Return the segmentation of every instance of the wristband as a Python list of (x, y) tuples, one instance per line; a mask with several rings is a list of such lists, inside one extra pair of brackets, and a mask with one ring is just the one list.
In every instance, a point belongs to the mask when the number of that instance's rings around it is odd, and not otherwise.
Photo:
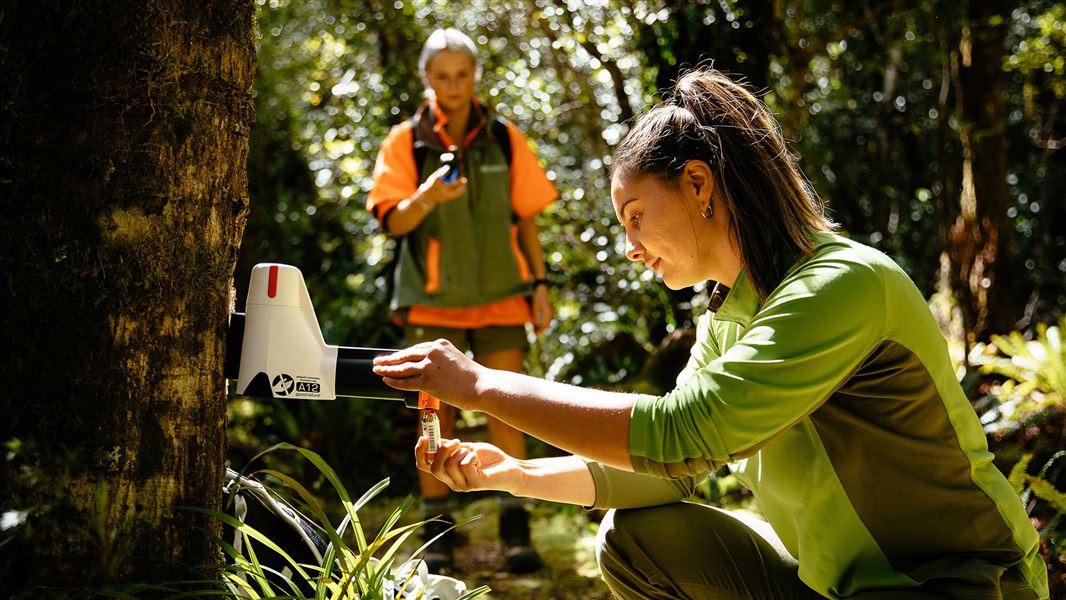
[(531, 288), (536, 289), (539, 285), (543, 285), (551, 287), (551, 281), (546, 278), (534, 278), (531, 283)]

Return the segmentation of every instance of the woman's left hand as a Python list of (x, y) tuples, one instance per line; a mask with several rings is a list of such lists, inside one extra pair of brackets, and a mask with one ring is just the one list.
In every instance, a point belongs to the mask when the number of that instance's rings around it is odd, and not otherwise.
[(386, 384), (398, 389), (423, 391), (451, 405), (468, 410), (478, 410), (476, 393), (478, 381), (486, 369), (471, 359), (447, 340), (440, 339), (422, 343), (374, 359), (373, 373), (382, 377)]
[(548, 286), (544, 285), (539, 285), (534, 288), (532, 302), (533, 324), (535, 333), (539, 335), (549, 327), (554, 316), (549, 294)]
[(519, 462), (495, 446), (484, 443), (464, 443), (457, 439), (442, 440), (436, 456), (431, 464), (426, 461), (425, 454), (427, 443), (426, 437), (420, 437), (415, 449), (416, 465), (420, 470), (430, 473), (454, 491), (466, 492), (480, 490), (490, 490), (514, 493), (521, 478), (521, 468)]

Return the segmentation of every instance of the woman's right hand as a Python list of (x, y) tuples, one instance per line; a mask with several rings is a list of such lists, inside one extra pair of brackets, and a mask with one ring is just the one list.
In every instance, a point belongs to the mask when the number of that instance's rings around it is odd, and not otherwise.
[(411, 196), (400, 202), (397, 206), (397, 210), (388, 211), (386, 219), (385, 227), (391, 235), (400, 236), (407, 234), (417, 228), (437, 205), (454, 200), (465, 193), (467, 186), (466, 178), (458, 178), (455, 182), (447, 183), (440, 179), (447, 171), (448, 167), (445, 165), (430, 175)]
[(521, 467), (518, 461), (493, 445), (485, 443), (464, 443), (456, 439), (442, 440), (432, 464), (428, 463), (425, 456), (428, 441), (423, 435), (418, 441), (415, 450), (416, 464), (419, 469), (431, 474), (454, 491), (464, 492), (485, 490), (502, 491), (513, 493), (517, 491), (517, 484), (521, 477)]
[(489, 369), (475, 362), (446, 339), (425, 342), (385, 355), (373, 358), (373, 372), (383, 378), (384, 383), (397, 389), (423, 391), (443, 402), (464, 410), (481, 410), (477, 396), (479, 382)]
[(419, 203), (422, 203), (427, 212), (437, 205), (456, 199), (465, 193), (467, 186), (467, 181), (466, 177), (460, 177), (450, 183), (446, 182), (441, 178), (449, 171), (449, 166), (444, 165), (431, 174), (419, 187), (415, 197)]

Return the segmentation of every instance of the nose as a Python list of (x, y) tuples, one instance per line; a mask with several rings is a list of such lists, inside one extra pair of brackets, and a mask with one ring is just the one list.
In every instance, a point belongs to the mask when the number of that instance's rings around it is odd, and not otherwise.
[(629, 260), (634, 261), (641, 261), (644, 254), (643, 246), (637, 241), (627, 231), (626, 240), (626, 255)]

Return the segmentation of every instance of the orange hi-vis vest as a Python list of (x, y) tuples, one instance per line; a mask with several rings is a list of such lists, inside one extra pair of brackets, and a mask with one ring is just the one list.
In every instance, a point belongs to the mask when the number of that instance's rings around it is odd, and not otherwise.
[[(393, 310), (408, 317), (407, 322), (430, 325), (469, 327), (520, 324), (529, 320), (529, 310), (524, 298), (530, 292), (531, 270), (518, 242), (518, 220), (535, 215), (558, 196), (520, 132), (508, 122), (504, 127), (489, 126), (497, 118), (475, 101), (462, 155), (462, 171), (468, 182), (467, 192), (461, 197), (436, 206), (416, 229), (406, 235), (400, 247), (394, 277)], [(394, 127), (383, 144), (375, 169), (374, 186), (368, 199), (368, 207), (382, 222), (391, 208), (416, 192), (418, 184), (441, 166), (440, 156), (450, 144), (443, 126), (446, 118), (429, 102), (420, 108), (415, 118)], [(424, 158), (416, 161), (412, 149), (417, 143)], [(503, 151), (505, 142), (513, 152), (509, 162)], [(496, 140), (501, 131), (509, 136), (510, 140)]]

